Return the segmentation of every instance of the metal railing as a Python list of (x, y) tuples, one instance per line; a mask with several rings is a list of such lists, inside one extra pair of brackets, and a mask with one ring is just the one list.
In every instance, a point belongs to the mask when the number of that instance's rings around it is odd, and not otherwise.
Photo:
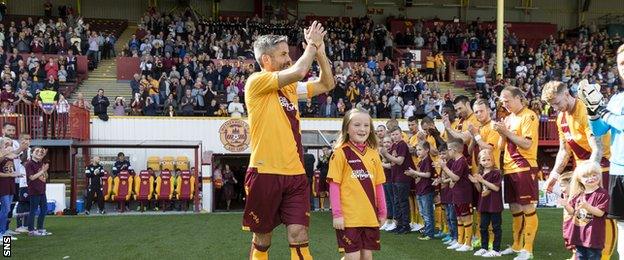
[(37, 103), (29, 104), (21, 103), (16, 105), (14, 113), (0, 115), (0, 123), (10, 122), (16, 125), (18, 135), (21, 133), (29, 133), (32, 139), (68, 139), (85, 140), (89, 139), (90, 131), (90, 111), (70, 104), (68, 113), (59, 113), (55, 110), (50, 113), (46, 113)]
[(451, 81), (457, 81), (457, 76), (458, 72), (463, 73), (472, 79), (471, 72), (473, 69), (473, 65), (480, 64), (486, 65), (486, 60), (482, 59), (459, 58), (455, 57), (449, 57), (449, 61), (451, 74)]

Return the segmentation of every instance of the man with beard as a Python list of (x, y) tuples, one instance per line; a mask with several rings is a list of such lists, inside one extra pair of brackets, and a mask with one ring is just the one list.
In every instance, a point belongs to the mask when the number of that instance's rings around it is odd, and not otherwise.
[[(334, 88), (334, 79), (329, 61), (325, 53), (324, 37), (326, 32), (319, 22), (314, 21), (309, 28), (304, 29), (305, 50), (302, 56), (291, 66), (287, 36), (269, 35), (260, 36), (253, 44), (255, 58), (262, 70), (251, 75), (246, 82), (245, 89), (250, 128), (251, 150), (250, 164), (245, 179), (245, 188), (247, 196), (243, 219), (243, 228), (253, 232), (252, 245), (250, 259), (268, 259), (268, 255), (273, 229), (282, 223), (286, 225), (288, 241), (290, 245), (291, 259), (312, 259), (308, 246), (308, 235), (310, 200), (310, 193), (303, 162), (303, 151), (297, 101), (300, 97), (310, 98), (317, 95), (328, 92)], [(306, 75), (314, 59), (320, 65), (320, 77), (314, 81), (300, 82)]]

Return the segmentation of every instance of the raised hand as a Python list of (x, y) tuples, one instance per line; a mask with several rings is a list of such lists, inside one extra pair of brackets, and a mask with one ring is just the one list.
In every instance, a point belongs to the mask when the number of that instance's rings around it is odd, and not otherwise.
[(313, 44), (318, 48), (320, 49), (321, 45), (323, 45), (323, 40), (326, 33), (320, 22), (314, 21), (313, 22), (309, 28), (305, 29), (304, 30), (304, 37), (305, 39), (307, 44)]
[(446, 127), (444, 128), (451, 128), (451, 123), (449, 119), (448, 114), (447, 116), (446, 114), (442, 116), (444, 126)]
[(473, 137), (479, 134), (479, 130), (471, 124), (468, 125), (468, 130), (472, 135)]
[(581, 209), (587, 209), (590, 204), (588, 203), (587, 202), (584, 196), (582, 195), (581, 195), (577, 204), (577, 207)]
[(43, 165), (41, 169), (43, 172), (47, 172), (49, 168), (49, 164), (47, 163), (43, 164)]
[(468, 175), (469, 180), (473, 183), (475, 184), (479, 182), (478, 181), (475, 177), (475, 175)]

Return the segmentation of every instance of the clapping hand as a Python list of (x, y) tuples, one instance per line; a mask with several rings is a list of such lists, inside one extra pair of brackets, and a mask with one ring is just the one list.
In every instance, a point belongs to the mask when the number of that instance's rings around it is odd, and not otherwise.
[(506, 135), (507, 131), (506, 124), (502, 122), (498, 121), (497, 122), (493, 122), (493, 124), (492, 126), (494, 131), (495, 131), (502, 135)]
[(47, 163), (43, 164), (43, 165), (41, 169), (41, 171), (46, 172), (47, 172), (49, 168), (49, 164)]
[(475, 177), (475, 175), (468, 175), (468, 179), (473, 183), (476, 184), (479, 182)]
[(591, 206), (586, 200), (584, 196), (585, 195), (581, 195), (577, 204), (577, 207), (581, 209), (586, 209), (586, 210)]
[(478, 129), (473, 126), (475, 125), (469, 124), (468, 126), (468, 130), (471, 134), (473, 137), (479, 134), (479, 130)]
[(326, 36), (326, 32), (320, 23), (316, 21), (313, 21), (309, 28), (304, 29), (304, 37), (306, 41), (307, 44), (311, 44), (316, 46), (317, 47), (317, 51), (319, 51), (323, 45), (323, 41), (325, 34)]
[(446, 129), (447, 128), (451, 128), (451, 123), (449, 118), (446, 114), (442, 116), (443, 123)]

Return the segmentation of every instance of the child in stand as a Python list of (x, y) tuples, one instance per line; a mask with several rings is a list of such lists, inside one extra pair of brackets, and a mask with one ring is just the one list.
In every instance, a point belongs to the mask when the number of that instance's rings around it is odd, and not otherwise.
[(345, 251), (344, 259), (372, 259), (372, 250), (380, 250), (380, 233), (379, 229), (380, 223), (385, 223), (386, 213), (386, 205), (383, 186), (385, 179), (381, 158), (377, 150), (378, 141), (376, 135), (370, 133), (374, 131), (373, 121), (366, 110), (353, 109), (347, 112), (343, 120), (342, 129), (337, 141), (334, 153), (330, 159), (327, 179), (329, 183), (333, 222), (336, 233), (339, 251)]
[(572, 223), (568, 226), (570, 244), (575, 245), (577, 259), (582, 260), (600, 260), (604, 246), (605, 238), (605, 223), (606, 217), (605, 213), (608, 208), (610, 197), (608, 191), (601, 187), (602, 170), (599, 164), (590, 161), (581, 163), (577, 166), (573, 174), (570, 184), (569, 194), (569, 198), (566, 202), (563, 198), (560, 202), (564, 206), (566, 211), (573, 216)]
[(457, 218), (458, 226), (458, 237), (457, 242), (446, 248), (460, 252), (465, 252), (472, 251), (471, 239), (473, 234), (472, 208), (471, 204), (473, 191), (472, 184), (468, 178), (471, 173), (467, 159), (463, 156), (464, 144), (460, 141), (452, 141), (448, 143), (447, 156), (454, 161), (449, 167), (444, 160), (439, 161), (444, 175), (451, 179), (452, 200)]
[[(502, 176), (500, 170), (495, 167), (492, 150), (486, 149), (480, 151), (478, 156), (480, 167), (478, 174), (468, 176), (470, 181), (474, 183), (476, 188), (480, 195), (478, 210), (481, 215), (480, 231), (481, 237), (481, 248), (473, 254), (476, 256), (491, 257), (501, 257), (500, 248), (502, 236), (501, 225), (502, 221), (501, 216), (503, 209), (501, 186)], [(488, 228), (491, 224), (494, 236), (492, 250), (488, 250), (489, 234)]]
[(415, 178), (415, 192), (418, 202), (418, 207), (420, 214), (424, 220), (425, 225), (424, 229), (423, 236), (418, 238), (421, 240), (429, 240), (433, 239), (434, 233), (434, 219), (433, 212), (434, 208), (433, 204), (434, 194), (434, 187), (432, 184), (432, 178), (435, 177), (435, 170), (433, 163), (429, 154), (430, 150), (430, 146), (428, 142), (419, 142), (416, 147), (416, 151), (419, 161), (417, 170), (409, 168), (405, 174), (414, 178)]
[[(570, 244), (570, 238), (569, 229), (573, 222), (572, 219), (573, 215), (569, 213), (564, 208), (563, 212), (562, 231), (564, 242), (565, 247), (572, 252), (572, 257), (569, 259), (576, 259), (574, 245)], [(558, 177), (561, 195), (561, 204), (566, 205), (569, 198), (569, 187), (573, 172), (569, 171), (562, 174)]]

